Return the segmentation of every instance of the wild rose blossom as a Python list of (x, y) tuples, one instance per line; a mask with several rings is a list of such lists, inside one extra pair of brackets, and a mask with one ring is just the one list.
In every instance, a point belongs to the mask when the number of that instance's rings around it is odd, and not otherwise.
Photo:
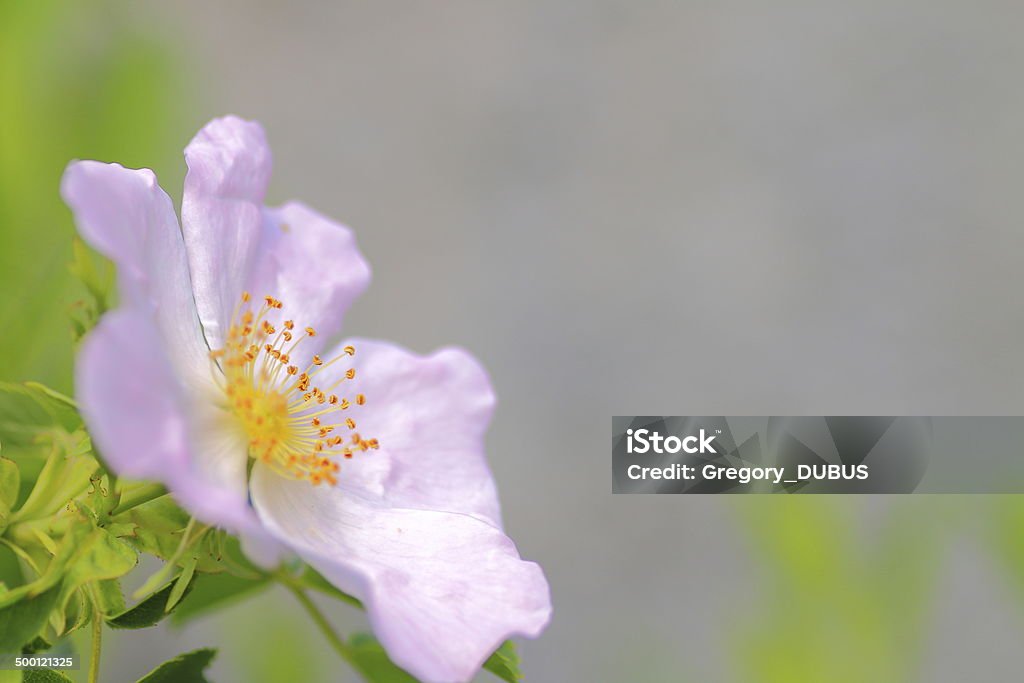
[(342, 590), (362, 599), (375, 632), (394, 662), (428, 682), (467, 681), (500, 643), (510, 635), (538, 636), (550, 617), (549, 587), (538, 565), (523, 561), (502, 528), (495, 487), (485, 460), (483, 438), (495, 402), (488, 378), (478, 363), (464, 351), (449, 348), (421, 358), (387, 342), (353, 339), (325, 349), (324, 343), (339, 333), (345, 310), (368, 285), (370, 272), (349, 230), (295, 202), (273, 209), (262, 205), (271, 170), (271, 155), (260, 125), (231, 117), (211, 121), (189, 144), (180, 228), (171, 202), (152, 172), (86, 160), (68, 165), (61, 188), (83, 238), (117, 264), (120, 308), (105, 315), (84, 341), (76, 365), (76, 394), (91, 435), (107, 463), (122, 477), (158, 480), (199, 520), (241, 534), (247, 552), (260, 563), (273, 564), (289, 551), (297, 554)]

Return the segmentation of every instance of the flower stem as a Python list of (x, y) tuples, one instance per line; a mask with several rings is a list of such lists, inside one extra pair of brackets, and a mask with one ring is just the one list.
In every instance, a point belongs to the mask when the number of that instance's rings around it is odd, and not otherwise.
[(123, 495), (119, 503), (111, 512), (111, 517), (122, 513), (167, 494), (167, 490), (162, 485), (156, 484), (148, 484), (137, 487)]
[(102, 638), (103, 620), (101, 615), (98, 610), (95, 610), (93, 616), (92, 643), (92, 649), (90, 665), (88, 677), (88, 683), (98, 683), (99, 679)]
[(350, 664), (354, 664), (352, 652), (348, 644), (337, 634), (324, 615), (304, 590), (290, 581), (285, 580), (281, 581), (294, 595), (332, 646), (343, 659)]

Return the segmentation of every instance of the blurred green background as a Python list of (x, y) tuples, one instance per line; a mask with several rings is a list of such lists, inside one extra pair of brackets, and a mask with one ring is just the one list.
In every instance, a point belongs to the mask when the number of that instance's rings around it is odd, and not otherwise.
[[(375, 287), (349, 320), (359, 333), (392, 337), (424, 352), (442, 343), (461, 342), (485, 359), (503, 401), (490, 442), (508, 525), (525, 556), (543, 563), (552, 581), (557, 616), (545, 638), (522, 648), (528, 680), (813, 682), (1017, 680), (1024, 585), (1024, 504), (1016, 498), (943, 496), (716, 500), (611, 499), (606, 478), (607, 416), (639, 412), (732, 414), (1017, 413), (1024, 409), (1018, 304), (1022, 208), (1015, 187), (1024, 155), (1018, 9), (929, 3), (777, 3), (771, 11), (753, 3), (517, 3), (486, 8), (463, 2), (423, 9), (381, 2), (372, 9), (340, 3), (141, 3), (8, 0), (0, 12), (0, 379), (38, 380), (70, 392), (73, 348), (69, 317), (83, 293), (70, 273), (72, 223), (57, 194), (60, 175), (69, 159), (90, 158), (152, 168), (177, 204), (184, 170), (180, 150), (206, 119), (230, 111), (264, 121), (278, 160), (273, 199), (296, 195), (353, 225), (376, 271)], [(128, 680), (180, 651), (211, 643), (222, 647), (214, 681), (353, 680), (286, 596), (271, 592), (182, 630), (107, 635), (104, 680)], [(345, 629), (361, 624), (362, 617), (339, 608), (330, 615)], [(691, 319), (709, 320), (717, 335), (694, 334)]]

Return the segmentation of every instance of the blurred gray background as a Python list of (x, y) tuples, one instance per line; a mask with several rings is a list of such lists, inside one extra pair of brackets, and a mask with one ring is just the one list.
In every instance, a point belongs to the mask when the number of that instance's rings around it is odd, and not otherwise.
[[(350, 333), (392, 339), (423, 353), (452, 342), (471, 349), (490, 369), (501, 401), (488, 443), (508, 529), (525, 557), (541, 561), (552, 584), (556, 616), (544, 638), (521, 644), (529, 681), (743, 681), (734, 662), (753, 605), (772, 589), (743, 520), (781, 502), (611, 495), (608, 471), (611, 414), (1019, 414), (1024, 412), (1024, 367), (1020, 359), (1024, 176), (1024, 8), (1001, 2), (522, 2), (138, 2), (124, 20), (160, 30), (186, 57), (184, 80), (194, 99), (180, 145), (210, 117), (232, 112), (263, 122), (275, 153), (272, 203), (296, 197), (353, 227), (376, 276), (348, 319)], [(942, 540), (934, 591), (911, 680), (950, 681), (1020, 674), (1021, 611), (992, 559), (972, 538), (986, 533), (981, 498), (864, 499), (834, 503), (852, 533), (866, 533), (898, 507), (912, 516), (969, 520), (959, 533)], [(275, 637), (230, 636), (233, 626), (302, 618), (284, 596), (247, 604), (187, 631), (132, 634), (121, 646), (139, 654), (110, 664), (114, 677), (134, 675), (190, 645), (225, 641), (220, 670), (224, 681), (257, 649), (287, 646)], [(171, 196), (179, 197), (183, 167), (158, 170)], [(331, 617), (346, 628), (361, 627), (362, 616), (339, 608)], [(324, 681), (350, 676), (328, 653), (323, 674)], [(326, 651), (312, 630), (305, 637), (312, 658)]]

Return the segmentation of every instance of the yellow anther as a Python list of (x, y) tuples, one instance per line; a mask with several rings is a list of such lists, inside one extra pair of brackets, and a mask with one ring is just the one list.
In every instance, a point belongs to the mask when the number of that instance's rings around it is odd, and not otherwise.
[[(375, 441), (364, 441), (355, 433), (349, 446), (341, 435), (331, 435), (339, 426), (331, 423), (340, 418), (327, 418), (332, 413), (350, 408), (348, 400), (312, 385), (312, 371), (300, 372), (300, 367), (291, 364), (290, 351), (302, 343), (303, 337), (296, 338), (292, 331), (296, 327), (293, 320), (282, 321), (278, 327), (265, 317), (268, 309), (282, 309), (283, 303), (272, 296), (265, 296), (263, 308), (256, 314), (246, 305), (250, 300), (249, 292), (242, 295), (242, 304), (229, 325), (223, 347), (209, 352), (211, 366), (224, 393), (225, 402), (244, 430), (249, 456), (266, 464), (281, 476), (313, 483), (337, 484), (338, 457), (352, 458), (353, 453), (375, 447)], [(325, 361), (317, 354), (312, 357), (310, 367), (321, 367), (336, 362), (341, 356), (354, 354), (354, 347), (346, 346), (338, 357)], [(349, 417), (342, 423), (351, 430), (355, 430), (355, 421)], [(354, 369), (347, 369), (342, 379), (354, 379)], [(361, 406), (365, 401), (365, 396), (359, 393), (354, 400)], [(307, 327), (306, 336), (316, 336), (315, 328)]]

